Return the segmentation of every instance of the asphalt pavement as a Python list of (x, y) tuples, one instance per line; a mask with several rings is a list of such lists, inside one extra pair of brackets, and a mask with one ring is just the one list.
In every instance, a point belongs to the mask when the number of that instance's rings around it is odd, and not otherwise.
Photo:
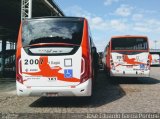
[(0, 113), (22, 113), (26, 114), (28, 113), (35, 114), (39, 113), (44, 114), (42, 113), (56, 114), (54, 113), (61, 114), (74, 114), (81, 113), (79, 114), (98, 113), (153, 113), (160, 113), (160, 67), (151, 67), (151, 74), (150, 78), (119, 78), (109, 79), (103, 71), (99, 71), (97, 79), (93, 96), (91, 99), (84, 98), (70, 97), (18, 97), (16, 94), (16, 84), (14, 79), (12, 79), (5, 81), (5, 79), (1, 80), (0, 78)]

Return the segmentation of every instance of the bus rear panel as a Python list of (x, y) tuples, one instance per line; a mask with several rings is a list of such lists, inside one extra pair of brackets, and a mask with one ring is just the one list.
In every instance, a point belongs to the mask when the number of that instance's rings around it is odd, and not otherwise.
[(17, 46), (17, 71), (16, 75), (17, 83), (17, 94), (20, 96), (91, 96), (92, 92), (92, 73), (90, 69), (92, 68), (90, 64), (92, 62), (90, 54), (90, 43), (88, 37), (88, 24), (86, 19), (82, 18), (42, 18), (38, 19), (32, 19), (23, 21), (20, 29), (19, 34)]
[(126, 36), (124, 37), (113, 37), (110, 42), (107, 49), (108, 54), (106, 54), (106, 68), (109, 73), (110, 76), (127, 77), (149, 77), (150, 69), (150, 58), (149, 60), (150, 55), (149, 54), (148, 41), (146, 37), (140, 37), (132, 36), (128, 37)]

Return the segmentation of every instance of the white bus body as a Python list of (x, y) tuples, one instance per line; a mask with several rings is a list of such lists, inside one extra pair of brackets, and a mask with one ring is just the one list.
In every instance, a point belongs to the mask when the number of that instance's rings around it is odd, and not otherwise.
[(147, 37), (143, 36), (115, 36), (113, 37), (112, 37), (109, 43), (106, 47), (104, 51), (103, 60), (102, 58), (104, 68), (105, 68), (109, 76), (114, 77), (114, 76), (123, 77), (149, 77), (150, 71), (150, 58), (148, 41)]
[(92, 88), (94, 76), (93, 72), (94, 68), (92, 64), (94, 62), (92, 58), (92, 48), (95, 47), (92, 41), (91, 37), (89, 33), (88, 21), (84, 18), (72, 18), (64, 17), (59, 18), (46, 18), (34, 19), (23, 21), (22, 25), (20, 29), (19, 34), (17, 46), (17, 54), (16, 58), (17, 64), (16, 72), (17, 94), (20, 96), (92, 96)]

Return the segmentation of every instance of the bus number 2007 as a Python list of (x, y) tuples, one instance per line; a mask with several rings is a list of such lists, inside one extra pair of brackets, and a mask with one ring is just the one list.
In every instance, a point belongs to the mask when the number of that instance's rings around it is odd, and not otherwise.
[(29, 59), (25, 59), (24, 62), (25, 65), (29, 65), (38, 64), (36, 65), (41, 64), (43, 63), (43, 60), (34, 59), (36, 60), (32, 59), (28, 60)]

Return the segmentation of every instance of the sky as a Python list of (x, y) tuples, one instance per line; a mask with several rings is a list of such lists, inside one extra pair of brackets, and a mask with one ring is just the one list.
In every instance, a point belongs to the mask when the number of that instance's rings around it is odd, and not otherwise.
[[(112, 36), (119, 35), (143, 35), (148, 37), (150, 42), (150, 48), (160, 48), (160, 0), (54, 0), (62, 10), (66, 16), (71, 16), (84, 17), (88, 19), (91, 30), (92, 36), (94, 40), (94, 42), (98, 50), (99, 51), (103, 51), (108, 42)], [(155, 41), (157, 41), (156, 45)]]

